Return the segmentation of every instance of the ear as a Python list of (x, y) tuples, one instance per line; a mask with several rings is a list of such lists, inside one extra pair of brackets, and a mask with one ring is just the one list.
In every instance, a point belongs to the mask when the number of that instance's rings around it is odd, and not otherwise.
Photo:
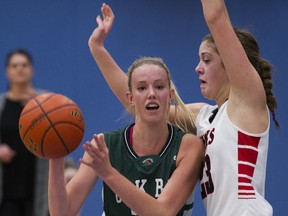
[(175, 97), (175, 89), (174, 88), (170, 88), (170, 94), (169, 92), (170, 99), (170, 103)]
[(128, 103), (129, 101), (130, 106), (133, 106), (134, 104), (133, 100), (133, 96), (131, 92), (129, 90), (127, 93), (126, 91), (126, 96)]

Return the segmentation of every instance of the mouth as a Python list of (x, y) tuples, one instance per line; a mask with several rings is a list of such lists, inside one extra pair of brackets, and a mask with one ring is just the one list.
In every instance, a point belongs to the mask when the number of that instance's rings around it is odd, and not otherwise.
[(199, 79), (200, 81), (200, 85), (204, 85), (208, 83), (207, 82), (201, 79)]
[(199, 79), (201, 84), (206, 84), (207, 82), (201, 79)]
[(159, 109), (159, 105), (156, 103), (149, 103), (146, 105), (146, 109), (149, 110), (158, 110)]

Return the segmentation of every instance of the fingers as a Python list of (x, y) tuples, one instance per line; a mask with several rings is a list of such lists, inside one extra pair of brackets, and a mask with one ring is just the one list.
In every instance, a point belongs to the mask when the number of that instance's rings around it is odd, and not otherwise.
[(96, 135), (98, 134), (94, 134), (91, 142), (88, 141), (83, 144), (83, 147), (88, 156), (89, 154), (90, 160), (86, 157), (80, 159), (81, 163), (91, 167), (92, 168), (96, 171), (97, 175), (101, 176), (101, 174), (105, 169), (109, 163), (109, 159), (108, 150), (106, 146), (106, 143), (104, 139), (104, 135), (102, 134)]
[(95, 142), (97, 145), (98, 150), (101, 152), (102, 152), (106, 153), (107, 149), (105, 140), (104, 139), (104, 134), (100, 133), (102, 134), (96, 135), (95, 133), (93, 137), (95, 141)]
[(87, 141), (87, 142), (83, 144), (83, 148), (88, 155), (89, 155), (90, 159), (89, 160), (86, 156), (84, 160), (84, 158), (80, 158), (80, 162), (83, 164), (84, 164), (93, 168), (97, 168), (98, 164), (99, 164), (99, 160), (97, 154), (94, 153), (97, 152), (97, 149), (93, 147), (92, 143)]
[(103, 21), (100, 16), (99, 14), (96, 18), (96, 21), (99, 27), (102, 27), (103, 25)]
[(102, 134), (97, 135), (96, 133), (95, 135), (94, 133), (92, 142), (86, 142), (83, 146), (83, 147), (85, 150), (90, 156), (93, 160), (103, 160), (106, 156), (108, 152), (108, 150), (106, 146), (106, 143), (104, 139), (104, 135)]
[(113, 23), (114, 18), (114, 14), (110, 6), (104, 3), (103, 4), (101, 8), (101, 11), (103, 15), (103, 21), (107, 22), (111, 22), (112, 21)]
[(101, 11), (103, 15), (103, 17), (105, 17), (109, 16), (109, 10), (111, 10), (111, 9), (107, 4), (103, 3), (101, 9)]
[(92, 144), (91, 142), (87, 142), (84, 144), (83, 145), (84, 150), (89, 154), (89, 155), (92, 159), (93, 160), (97, 159), (97, 154), (98, 150), (97, 146), (92, 145)]

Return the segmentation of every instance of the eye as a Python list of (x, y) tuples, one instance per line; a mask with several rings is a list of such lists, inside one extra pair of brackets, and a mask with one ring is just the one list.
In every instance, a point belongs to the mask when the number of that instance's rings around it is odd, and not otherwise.
[(137, 89), (138, 91), (142, 91), (146, 89), (147, 88), (143, 86), (139, 86)]
[(210, 59), (203, 59), (203, 61), (206, 65), (207, 64), (210, 62)]
[(160, 90), (164, 88), (164, 85), (158, 85), (157, 84), (156, 89)]
[(31, 65), (28, 63), (13, 63), (11, 64), (7, 65), (11, 68), (15, 69), (19, 67), (26, 68)]

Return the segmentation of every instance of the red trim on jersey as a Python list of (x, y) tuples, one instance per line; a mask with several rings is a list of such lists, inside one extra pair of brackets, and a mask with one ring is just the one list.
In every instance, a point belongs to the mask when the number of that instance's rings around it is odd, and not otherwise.
[(251, 180), (249, 178), (243, 177), (238, 177), (238, 182), (245, 183), (251, 183)]
[(256, 137), (250, 136), (239, 131), (238, 132), (238, 145), (242, 145), (251, 146), (258, 149), (258, 145), (260, 140), (260, 137)]
[(257, 161), (258, 153), (259, 152), (252, 149), (240, 148), (238, 148), (238, 161), (248, 162), (255, 165)]
[(240, 190), (249, 190), (253, 191), (255, 189), (250, 185), (239, 185), (238, 188)]
[[(238, 175), (244, 175), (249, 176), (252, 178), (254, 174), (254, 166), (256, 166), (258, 155), (258, 147), (260, 139), (260, 137), (256, 137), (250, 136), (239, 131), (238, 132)], [(251, 180), (247, 178), (238, 176), (238, 199), (255, 199), (255, 194), (254, 189), (251, 183)], [(244, 186), (243, 183), (247, 183)], [(248, 182), (251, 185), (247, 185)], [(250, 164), (245, 164), (248, 163)]]
[(248, 166), (250, 165), (242, 164), (238, 164), (238, 174), (242, 174), (247, 175), (251, 177), (253, 177), (254, 171), (254, 167)]

